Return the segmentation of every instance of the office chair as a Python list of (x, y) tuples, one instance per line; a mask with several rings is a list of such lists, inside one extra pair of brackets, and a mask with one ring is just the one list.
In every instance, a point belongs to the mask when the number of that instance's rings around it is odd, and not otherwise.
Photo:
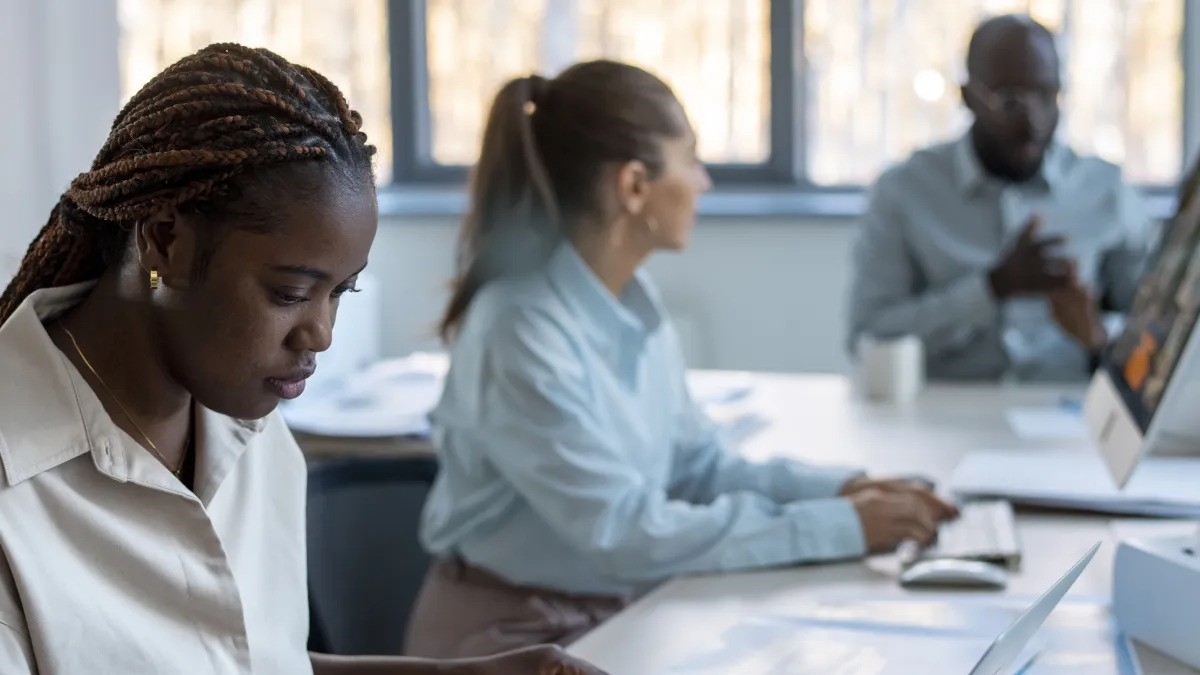
[(419, 543), (417, 533), (420, 514), (437, 470), (437, 460), (426, 455), (396, 458), (335, 460), (312, 465), (309, 470), (307, 515), (310, 618), (309, 650), (316, 652), (343, 655), (402, 655), (407, 619), (430, 562)]

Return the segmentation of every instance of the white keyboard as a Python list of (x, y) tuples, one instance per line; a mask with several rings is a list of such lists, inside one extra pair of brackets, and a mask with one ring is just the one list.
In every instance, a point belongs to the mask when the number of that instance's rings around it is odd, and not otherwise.
[(1021, 553), (1017, 540), (1014, 514), (1010, 503), (1003, 500), (981, 500), (967, 502), (960, 505), (960, 517), (939, 526), (938, 537), (935, 543), (919, 551), (914, 559), (904, 561), (910, 563), (926, 559), (945, 558), (976, 560), (1001, 564), (1011, 569), (1019, 568)]

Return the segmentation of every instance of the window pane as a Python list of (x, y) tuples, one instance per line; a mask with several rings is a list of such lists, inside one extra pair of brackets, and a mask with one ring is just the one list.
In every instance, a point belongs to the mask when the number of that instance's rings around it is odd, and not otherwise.
[(633, 63), (658, 74), (672, 86), (686, 107), (698, 132), (700, 153), (706, 161), (721, 163), (762, 163), (769, 155), (769, 0), (427, 0), (427, 40), (433, 161), (444, 164), (472, 164), (477, 158), (482, 130), (492, 96), (507, 79), (536, 72), (551, 76), (576, 61), (605, 57)]
[(1063, 59), (1065, 91), (1060, 136), (1080, 152), (1098, 155), (1123, 166), (1127, 177), (1137, 183), (1172, 184), (1178, 180), (1182, 158), (1182, 76), (1180, 48), (1184, 0), (876, 0), (861, 3), (841, 0), (807, 0), (805, 4), (805, 48), (809, 69), (807, 76), (808, 111), (807, 160), (810, 178), (820, 184), (863, 184), (871, 182), (887, 164), (901, 159), (917, 147), (962, 133), (970, 120), (957, 92), (965, 74), (965, 50), (971, 31), (985, 16), (1014, 12), (1027, 13), (1060, 34), (1059, 48)]
[(364, 118), (364, 130), (378, 149), (375, 162), (379, 183), (391, 181), (392, 161), (390, 98), (385, 0), (119, 0), (122, 101), (127, 100), (156, 73), (180, 58), (213, 42), (236, 42), (255, 47), (266, 47), (291, 60), (311, 67), (332, 80)]

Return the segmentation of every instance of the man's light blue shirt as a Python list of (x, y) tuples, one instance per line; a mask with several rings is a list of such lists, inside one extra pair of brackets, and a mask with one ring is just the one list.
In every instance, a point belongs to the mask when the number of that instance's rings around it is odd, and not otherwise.
[(998, 303), (991, 293), (986, 275), (1016, 239), (1033, 213), (1042, 214), (1044, 235), (1064, 235), (1068, 240), (1060, 253), (1076, 261), (1081, 281), (1119, 313), (1129, 310), (1154, 231), (1137, 192), (1123, 182), (1118, 167), (1096, 158), (1079, 156), (1064, 145), (1051, 144), (1039, 174), (1022, 184), (1005, 182), (988, 174), (977, 158), (969, 134), (956, 141), (926, 148), (887, 172), (876, 182), (855, 250), (850, 335), (853, 344), (862, 333), (884, 338), (910, 334), (923, 338), (929, 375), (937, 379), (996, 379), (1010, 375), (1022, 380), (1079, 380), (1089, 376), (1089, 354), (1058, 327), (1044, 298), (1020, 298)]
[(648, 277), (640, 271), (618, 300), (608, 291), (571, 246), (564, 243), (537, 274), (491, 282), (475, 297), (452, 351), (452, 364), (443, 398), (432, 416), (441, 469), (423, 512), (421, 541), (436, 556), (459, 556), (516, 584), (587, 594), (628, 595), (676, 574), (733, 570), (853, 557), (865, 552), (860, 521), (848, 500), (835, 496), (854, 472), (781, 460), (754, 464), (731, 454), (688, 394), (680, 345)]

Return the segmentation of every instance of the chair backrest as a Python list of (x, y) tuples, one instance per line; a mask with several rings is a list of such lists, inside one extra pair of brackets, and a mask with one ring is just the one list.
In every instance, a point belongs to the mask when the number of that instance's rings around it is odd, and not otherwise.
[(345, 655), (401, 655), (408, 617), (430, 562), (417, 537), (421, 510), (437, 471), (437, 461), (430, 456), (337, 460), (311, 465), (308, 484), (308, 568), (311, 629), (308, 649), (316, 652)]

